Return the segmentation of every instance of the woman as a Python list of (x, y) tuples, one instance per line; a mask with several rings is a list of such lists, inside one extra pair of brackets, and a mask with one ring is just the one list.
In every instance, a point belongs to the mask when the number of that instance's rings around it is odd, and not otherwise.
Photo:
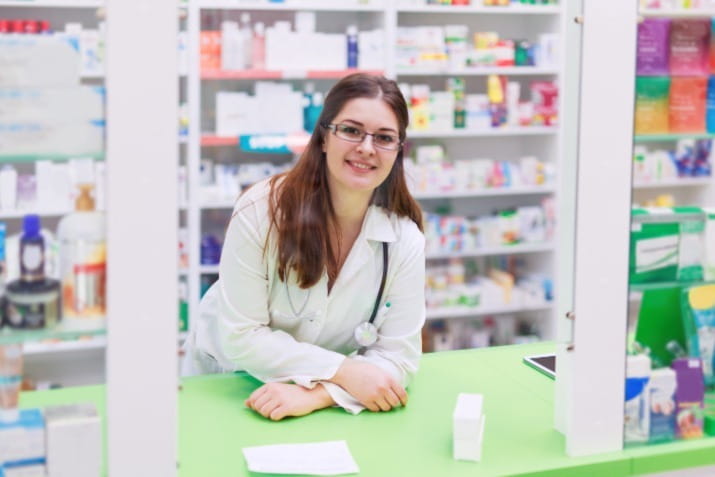
[(356, 73), (339, 81), (327, 95), (319, 122), (304, 153), (291, 171), (254, 185), (239, 198), (227, 231), (219, 269), (219, 278), (202, 299), (199, 322), (188, 342), (184, 374), (242, 369), (265, 383), (246, 400), (245, 405), (266, 417), (277, 421), (287, 416), (299, 416), (336, 404), (355, 414), (366, 408), (372, 411), (387, 411), (407, 403), (405, 388), (416, 371), (421, 353), (421, 329), (425, 319), (424, 286), (425, 262), (421, 210), (406, 188), (403, 167), (403, 143), (408, 120), (407, 106), (394, 80)]

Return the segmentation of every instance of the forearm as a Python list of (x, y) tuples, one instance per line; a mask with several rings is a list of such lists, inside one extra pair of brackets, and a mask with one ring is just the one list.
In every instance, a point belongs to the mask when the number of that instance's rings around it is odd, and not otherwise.
[(315, 404), (315, 410), (318, 410), (334, 406), (336, 404), (331, 395), (322, 384), (319, 384), (309, 391), (314, 400)]

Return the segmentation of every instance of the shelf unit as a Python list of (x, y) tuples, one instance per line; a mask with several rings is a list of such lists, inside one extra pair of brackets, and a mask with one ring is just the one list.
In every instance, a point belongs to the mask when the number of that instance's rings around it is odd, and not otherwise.
[(425, 5), (415, 5), (410, 1), (398, 3), (397, 11), (401, 13), (425, 13), (432, 14), (436, 13), (462, 15), (466, 14), (515, 15), (558, 15), (562, 12), (559, 6), (547, 5), (546, 6), (528, 5), (492, 6), (471, 5), (467, 6)]
[[(80, 330), (65, 328), (62, 323), (54, 329), (20, 330), (7, 327), (0, 329), (0, 344), (24, 342), (24, 354), (36, 359), (41, 367), (50, 364), (45, 354), (52, 348), (53, 352), (78, 351), (85, 349), (99, 349), (97, 343), (106, 343), (106, 329), (88, 329)], [(53, 29), (62, 30), (62, 24), (68, 22), (80, 22), (84, 28), (92, 27), (96, 28), (98, 21), (104, 17), (104, 0), (0, 0), (0, 6), (2, 18), (24, 19), (28, 18), (49, 20)], [(0, 221), (7, 221), (7, 236), (20, 232), (22, 217), (31, 213), (39, 215), (44, 228), (54, 231), (58, 219), (75, 209), (39, 209), (36, 206), (13, 210), (0, 210)], [(11, 163), (17, 167), (19, 173), (33, 173), (31, 165), (38, 161), (65, 161), (78, 158), (90, 158), (96, 161), (105, 161), (106, 151), (87, 150), (83, 153), (70, 154), (12, 155), (0, 155), (0, 163)], [(53, 383), (63, 385), (68, 384), (96, 384), (104, 381), (104, 352), (102, 351), (97, 367), (102, 368), (101, 375), (95, 380), (71, 368), (55, 367), (52, 375)], [(104, 84), (105, 78), (104, 74), (82, 74), (79, 78), (79, 84), (86, 85)]]
[[(500, 37), (536, 40), (541, 33), (557, 33), (563, 38), (565, 5), (549, 6), (512, 5), (506, 7), (468, 6), (411, 5), (406, 1), (397, 1), (397, 26), (466, 24), (471, 34), (478, 31), (496, 31)], [(418, 144), (442, 143), (451, 159), (487, 157), (497, 160), (514, 160), (523, 155), (533, 155), (554, 165), (558, 175), (560, 168), (562, 131), (560, 126), (548, 127), (506, 127), (478, 130), (468, 129), (435, 131), (408, 131), (407, 136)], [(481, 67), (453, 69), (393, 68), (394, 77), (401, 83), (426, 83), (433, 89), (444, 89), (445, 79), (450, 76), (464, 77), (467, 94), (485, 91), (486, 77), (493, 74), (506, 75), (510, 80), (520, 82), (523, 98), (528, 96), (528, 83), (532, 80), (555, 80), (563, 92), (564, 66), (561, 58), (559, 64), (552, 66)], [(552, 197), (558, 202), (558, 186), (549, 184), (543, 186), (521, 187), (473, 191), (417, 192), (415, 196), (429, 212), (443, 206), (447, 200), (457, 215), (473, 216), (490, 213), (500, 207), (516, 207), (522, 205), (536, 205), (544, 197)], [(446, 254), (427, 254), (428, 269), (432, 260), (442, 260), (454, 257), (474, 259), (481, 263), (494, 256), (518, 257), (526, 263), (530, 271), (538, 271), (554, 277), (557, 269), (554, 243), (542, 244), (521, 244)], [(535, 323), (544, 338), (553, 339), (555, 310), (553, 302), (544, 306), (534, 307), (508, 306), (495, 309), (461, 309), (427, 310), (428, 320), (458, 317), (477, 319), (492, 314), (518, 314), (520, 318)]]
[(709, 8), (678, 9), (665, 9), (641, 8), (639, 12), (641, 17), (655, 17), (678, 18), (694, 18), (711, 17), (715, 16), (715, 9)]
[[(418, 24), (441, 25), (460, 23), (468, 24), (470, 31), (498, 31), (505, 28), (504, 36), (509, 38), (524, 37), (535, 41), (540, 33), (563, 33), (563, 6), (457, 7), (426, 5), (416, 6), (400, 0), (347, 2), (288, 0), (279, 4), (253, 0), (199, 1), (189, 3), (188, 30), (192, 52), (188, 78), (188, 90), (191, 128), (187, 139), (189, 199), (186, 214), (189, 231), (189, 267), (185, 274), (189, 290), (189, 317), (194, 316), (198, 307), (202, 281), (219, 273), (216, 265), (200, 265), (199, 244), (207, 225), (206, 216), (227, 217), (236, 200), (232, 196), (223, 200), (202, 201), (198, 198), (200, 159), (214, 155), (232, 163), (243, 162), (243, 153), (238, 148), (239, 138), (215, 135), (202, 121), (211, 116), (205, 90), (219, 83), (232, 90), (246, 90), (252, 80), (289, 81), (298, 86), (305, 80), (318, 80), (320, 91), (325, 92), (333, 82), (354, 70), (322, 71), (301, 70), (293, 71), (246, 70), (242, 71), (200, 71), (198, 48), (203, 11), (228, 12), (235, 18), (241, 10), (259, 16), (263, 22), (273, 13), (285, 20), (286, 12), (312, 10), (320, 14), (331, 13), (331, 19), (347, 25), (355, 21), (348, 13), (359, 15), (360, 21), (384, 30), (387, 47), (384, 68), (376, 71), (401, 82), (443, 81), (448, 76), (464, 76), (469, 92), (483, 92), (485, 87), (476, 84), (492, 74), (506, 75), (525, 85), (532, 79), (555, 79), (562, 90), (563, 63), (548, 67), (488, 67), (453, 70), (398, 70), (394, 64), (397, 27)], [(437, 141), (444, 142), (448, 151), (455, 146), (454, 158), (473, 157), (483, 144), (496, 160), (512, 160), (536, 150), (541, 159), (552, 162), (558, 171), (561, 152), (561, 127), (507, 127), (479, 130), (408, 131), (408, 140), (421, 144)], [(480, 207), (531, 205), (546, 197), (557, 197), (557, 185), (548, 184), (543, 186), (486, 189), (473, 191), (419, 192), (414, 195), (427, 208), (450, 200), (462, 214), (468, 215)], [(454, 254), (436, 254), (428, 256), (429, 261), (453, 257), (477, 258), (505, 255), (519, 256), (532, 263), (532, 270), (544, 270), (553, 277), (556, 272), (554, 243), (497, 247)], [(501, 309), (505, 313), (521, 313), (540, 318), (553, 312), (553, 306), (531, 308), (509, 307)], [(551, 326), (547, 325), (544, 330), (544, 338), (553, 337)], [(342, 26), (331, 25), (331, 31), (345, 31)], [(508, 152), (504, 158), (498, 154), (505, 145)]]
[(485, 317), (483, 316), (512, 314), (550, 312), (554, 309), (552, 304), (546, 303), (546, 304), (535, 306), (510, 306), (488, 307), (450, 307), (442, 309), (436, 308), (427, 308), (426, 320), (434, 320)]

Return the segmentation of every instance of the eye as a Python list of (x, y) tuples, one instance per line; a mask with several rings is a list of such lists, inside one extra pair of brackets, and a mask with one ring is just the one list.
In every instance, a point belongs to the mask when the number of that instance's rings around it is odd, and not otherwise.
[(397, 140), (395, 136), (384, 134), (379, 134), (375, 136), (375, 140), (380, 143), (387, 145), (389, 145), (394, 144)]
[(338, 130), (344, 134), (349, 136), (358, 137), (362, 136), (362, 131), (359, 129), (355, 127), (347, 125), (338, 125)]

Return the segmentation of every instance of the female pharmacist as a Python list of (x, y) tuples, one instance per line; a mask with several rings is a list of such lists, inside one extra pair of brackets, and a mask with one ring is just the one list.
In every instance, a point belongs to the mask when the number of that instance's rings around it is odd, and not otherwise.
[(319, 121), (306, 149), (291, 171), (254, 185), (239, 197), (228, 227), (219, 268), (219, 278), (202, 299), (199, 319), (187, 342), (182, 374), (244, 370), (265, 383), (244, 402), (249, 408), (272, 420), (304, 415), (335, 404), (355, 414), (362, 410), (387, 411), (407, 404), (405, 388), (417, 369), (421, 351), (421, 330), (425, 318), (424, 289), (425, 261), (421, 210), (406, 188), (403, 166), (403, 143), (408, 120), (406, 103), (395, 82), (376, 76), (353, 74), (339, 81), (328, 94)]

